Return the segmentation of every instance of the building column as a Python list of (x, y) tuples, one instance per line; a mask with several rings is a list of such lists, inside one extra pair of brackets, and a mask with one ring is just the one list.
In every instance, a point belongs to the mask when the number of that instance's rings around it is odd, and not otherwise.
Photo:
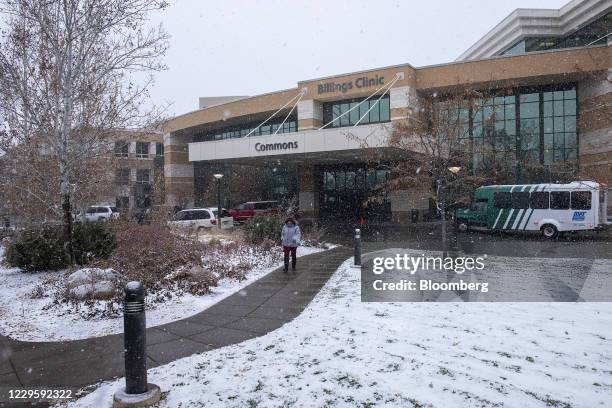
[(608, 71), (601, 73), (599, 77), (593, 77), (578, 83), (578, 105), (579, 111), (578, 136), (579, 140), (578, 153), (579, 169), (580, 178), (592, 180), (612, 185), (612, 125), (610, 119), (612, 115), (612, 69), (608, 69)]
[(188, 145), (190, 138), (183, 136), (178, 136), (170, 133), (164, 135), (164, 169), (166, 206), (171, 207), (175, 207), (186, 208), (194, 205), (194, 165), (188, 161)]
[(303, 218), (318, 219), (319, 215), (319, 184), (315, 173), (314, 166), (309, 166), (305, 165), (298, 168), (298, 193), (299, 207), (303, 214)]
[(400, 87), (394, 87), (389, 90), (390, 102), (390, 119), (393, 121), (403, 121), (407, 120), (412, 112), (417, 106), (417, 97), (415, 88), (410, 86), (404, 86)]
[(299, 102), (297, 106), (298, 118), (298, 131), (319, 129), (323, 124), (323, 112), (322, 105), (319, 101), (313, 100), (304, 100)]

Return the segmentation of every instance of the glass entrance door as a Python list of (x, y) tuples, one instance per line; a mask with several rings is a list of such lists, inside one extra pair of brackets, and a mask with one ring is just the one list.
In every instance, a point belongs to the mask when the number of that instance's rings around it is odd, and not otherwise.
[[(383, 169), (369, 168), (365, 166), (349, 165), (320, 168), (322, 176), (320, 188), (320, 214), (322, 219), (336, 220), (343, 222), (358, 222), (361, 217), (367, 222), (376, 221), (386, 221), (391, 219), (390, 203), (380, 188), (388, 179), (388, 170)], [(368, 202), (368, 198), (378, 197), (377, 202)]]

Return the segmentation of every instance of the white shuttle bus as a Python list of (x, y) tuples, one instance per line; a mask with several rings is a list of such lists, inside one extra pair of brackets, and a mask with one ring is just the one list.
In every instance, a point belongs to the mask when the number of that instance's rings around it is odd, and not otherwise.
[(545, 238), (555, 238), (559, 232), (601, 229), (610, 224), (608, 217), (607, 186), (593, 181), (577, 181), (566, 184), (494, 185), (481, 187), (476, 190), (471, 204), (468, 209), (456, 210), (455, 219), (459, 230), (467, 230), (473, 227), (483, 227), (491, 230), (540, 231)]

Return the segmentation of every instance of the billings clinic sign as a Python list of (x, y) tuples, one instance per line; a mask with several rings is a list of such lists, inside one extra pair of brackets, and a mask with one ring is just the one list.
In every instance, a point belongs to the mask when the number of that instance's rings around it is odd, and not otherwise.
[(334, 92), (338, 92), (345, 93), (350, 90), (354, 88), (358, 89), (384, 85), (384, 76), (377, 75), (373, 77), (368, 77), (366, 76), (358, 78), (353, 81), (341, 82), (342, 83), (332, 81), (319, 84), (317, 89), (319, 94), (329, 93)]

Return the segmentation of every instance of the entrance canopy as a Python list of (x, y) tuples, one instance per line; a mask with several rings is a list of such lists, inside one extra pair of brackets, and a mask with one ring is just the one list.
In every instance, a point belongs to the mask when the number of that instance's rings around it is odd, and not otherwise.
[(388, 160), (399, 159), (407, 154), (403, 151), (389, 146), (388, 141), (392, 131), (392, 125), (388, 123), (349, 127), (295, 132), (273, 135), (249, 137), (213, 141), (189, 143), (189, 161), (222, 161), (226, 163), (233, 163), (257, 165), (263, 165), (274, 162), (293, 163), (336, 163), (375, 160)]

